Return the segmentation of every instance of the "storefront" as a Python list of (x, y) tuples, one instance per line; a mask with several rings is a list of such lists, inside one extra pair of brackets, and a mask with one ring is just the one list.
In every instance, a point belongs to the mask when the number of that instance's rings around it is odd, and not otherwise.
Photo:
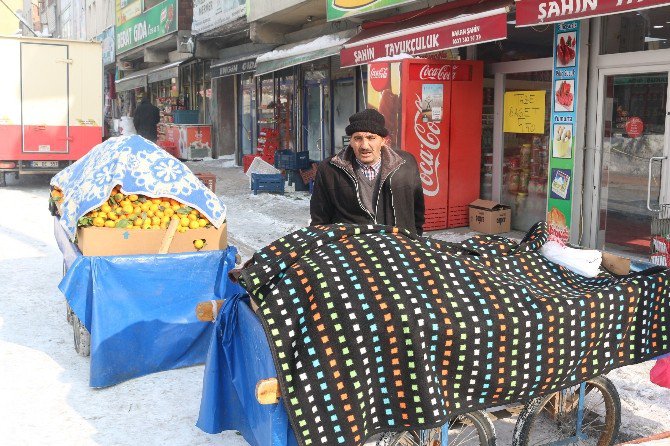
[(596, 194), (584, 194), (584, 240), (595, 247), (637, 255), (648, 255), (653, 221), (659, 217), (669, 218), (666, 204), (670, 203), (669, 173), (668, 110), (668, 78), (670, 71), (670, 6), (630, 12), (592, 19), (593, 35), (598, 36), (597, 41), (591, 41), (591, 62), (589, 70), (589, 87), (585, 163), (587, 171), (594, 174), (585, 176), (584, 190), (595, 190)]
[[(230, 140), (235, 142), (234, 151), (239, 162), (242, 156), (255, 153), (257, 143), (256, 94), (256, 79), (254, 75), (256, 68), (256, 58), (265, 51), (253, 50), (254, 44), (250, 44), (251, 50), (243, 49), (232, 56), (212, 62), (210, 71), (212, 84), (216, 93), (213, 97), (212, 110), (212, 123), (216, 129)], [(223, 94), (220, 101), (218, 100), (219, 92)], [(232, 104), (230, 100), (232, 94), (235, 100)]]
[[(548, 182), (548, 221), (557, 217), (568, 227), (571, 242), (632, 256), (649, 257), (653, 222), (660, 217), (668, 218), (666, 203), (670, 203), (668, 177), (668, 77), (670, 73), (670, 5), (668, 1), (649, 0), (642, 2), (603, 2), (576, 10), (554, 8), (543, 15), (537, 0), (523, 0), (515, 5), (517, 26), (547, 27), (555, 31), (552, 46), (553, 63), (550, 168)], [(572, 80), (565, 76), (572, 74)]]
[(350, 30), (312, 40), (284, 46), (262, 55), (257, 59), (256, 80), (256, 135), (263, 135), (269, 129), (278, 131), (278, 148), (299, 151), (309, 151), (311, 160), (320, 161), (341, 149), (346, 143), (344, 128), (348, 123), (348, 117), (364, 106), (365, 70), (350, 68), (342, 69), (337, 56), (343, 43), (353, 35), (355, 31)]

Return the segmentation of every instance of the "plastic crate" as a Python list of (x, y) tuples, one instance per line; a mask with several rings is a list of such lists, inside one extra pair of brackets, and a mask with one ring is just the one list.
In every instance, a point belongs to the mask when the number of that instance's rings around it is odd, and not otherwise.
[(200, 114), (199, 110), (176, 110), (172, 112), (173, 120), (173, 124), (199, 124), (199, 114)]
[(253, 173), (251, 176), (251, 188), (255, 196), (259, 192), (268, 192), (284, 194), (285, 189), (283, 176), (280, 174), (259, 174)]
[(203, 182), (212, 192), (216, 192), (216, 177), (214, 174), (205, 172), (206, 173), (196, 173), (195, 176)]
[(261, 155), (255, 154), (251, 155), (244, 155), (242, 159), (243, 167), (243, 172), (246, 173), (254, 159), (260, 156)]
[(300, 171), (296, 170), (285, 170), (286, 174), (289, 185), (293, 185), (295, 187), (295, 191), (309, 191), (309, 186), (303, 180), (300, 174)]
[(309, 159), (309, 151), (295, 152), (288, 150), (280, 150), (275, 152), (274, 157), (274, 165), (279, 169), (294, 170), (305, 169), (309, 167), (310, 160)]

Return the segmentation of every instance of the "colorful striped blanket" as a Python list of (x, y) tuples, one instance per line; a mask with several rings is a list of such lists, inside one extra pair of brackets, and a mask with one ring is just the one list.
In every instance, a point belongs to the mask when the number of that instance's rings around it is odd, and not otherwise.
[(334, 225), (305, 228), (283, 237), (255, 254), (238, 278), (259, 306), (259, 313), (272, 350), (285, 406), (300, 445), (359, 445), (375, 433), (439, 426), (452, 416), (482, 408), (523, 401), (584, 381), (618, 367), (641, 362), (670, 351), (670, 322), (669, 271), (660, 269), (626, 276), (604, 275), (589, 280), (543, 258), (538, 249), (547, 241), (546, 225), (537, 225), (520, 244), (496, 236), (479, 236), (457, 245), (414, 236), (395, 227)]

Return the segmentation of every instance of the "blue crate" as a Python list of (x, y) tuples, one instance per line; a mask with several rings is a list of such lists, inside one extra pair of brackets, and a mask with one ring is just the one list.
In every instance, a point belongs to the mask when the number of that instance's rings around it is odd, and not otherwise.
[(308, 151), (296, 152), (289, 150), (279, 150), (275, 152), (274, 164), (276, 168), (284, 170), (293, 170), (306, 169), (310, 167), (309, 153)]
[(252, 173), (251, 178), (251, 188), (255, 196), (259, 192), (271, 192), (284, 194), (284, 177), (280, 174), (264, 174)]
[(175, 124), (199, 124), (199, 110), (174, 110), (172, 113), (174, 119), (173, 122)]

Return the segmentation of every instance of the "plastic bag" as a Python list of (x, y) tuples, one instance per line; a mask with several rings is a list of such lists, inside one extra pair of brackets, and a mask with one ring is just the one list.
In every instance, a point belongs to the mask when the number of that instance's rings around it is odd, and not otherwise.
[(541, 251), (546, 258), (553, 262), (563, 266), (572, 271), (583, 276), (592, 278), (597, 276), (602, 260), (602, 253), (596, 250), (576, 249), (565, 246), (553, 241), (549, 241), (542, 246)]
[(134, 128), (133, 118), (124, 115), (121, 119), (119, 127), (120, 133), (122, 135), (132, 135), (137, 134), (135, 127)]

